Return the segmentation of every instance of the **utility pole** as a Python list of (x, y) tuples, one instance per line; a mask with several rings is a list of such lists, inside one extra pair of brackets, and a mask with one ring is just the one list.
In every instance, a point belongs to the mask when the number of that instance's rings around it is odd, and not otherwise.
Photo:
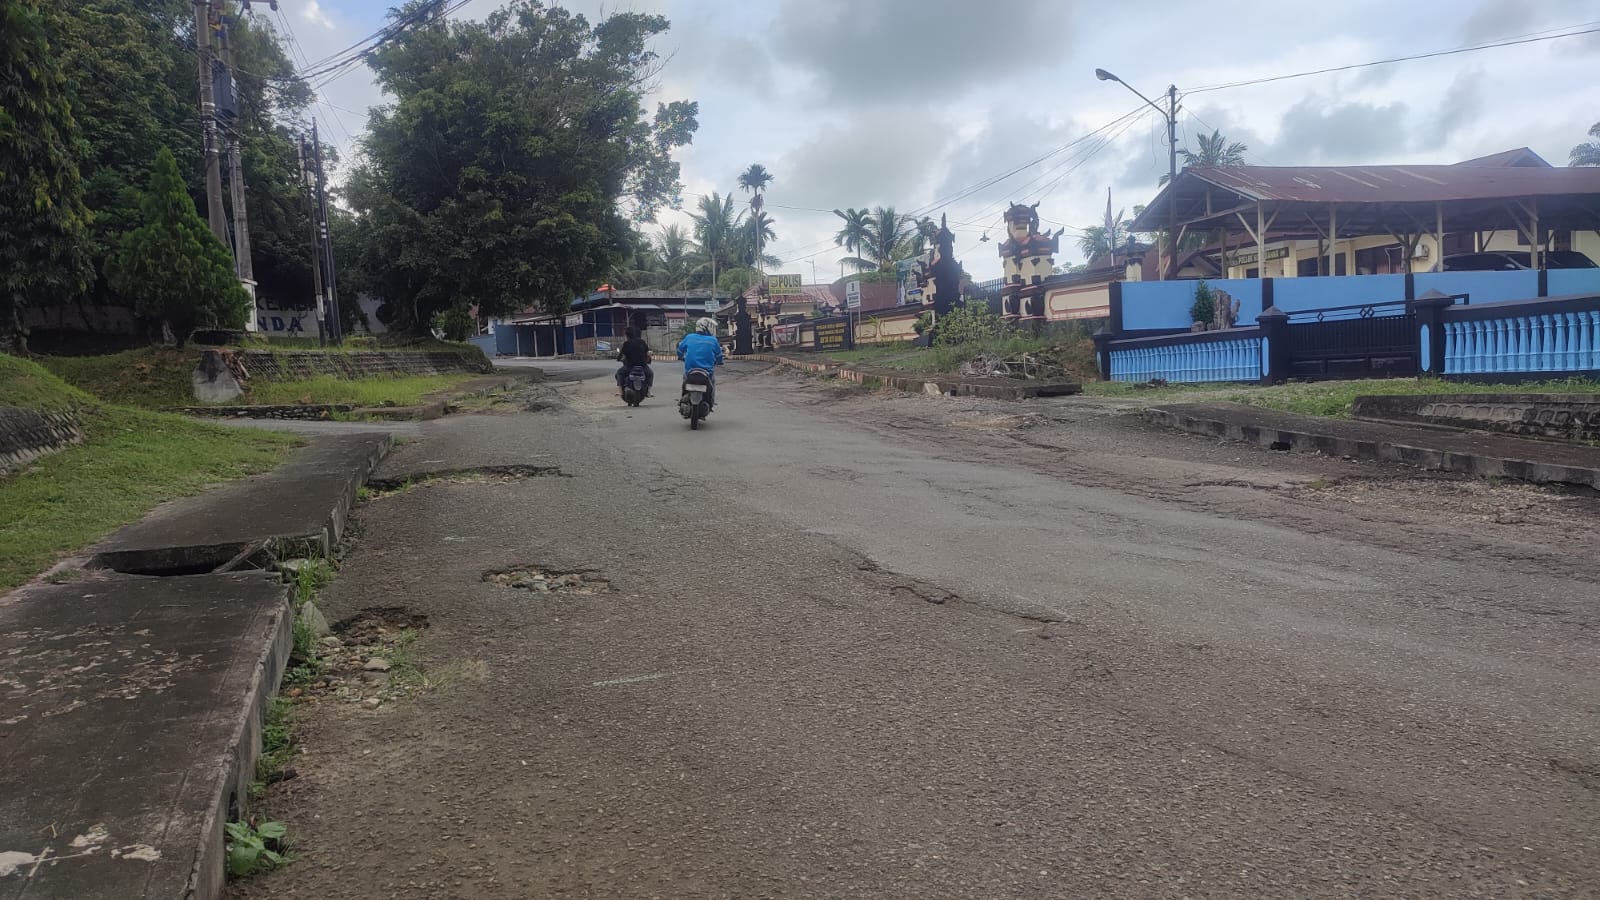
[[(1168, 86), (1168, 108), (1164, 109), (1117, 76), (1103, 69), (1095, 69), (1095, 76), (1100, 80), (1120, 83), (1163, 116), (1167, 123), (1169, 150), (1169, 172), (1168, 185), (1174, 185), (1177, 174), (1176, 121), (1177, 103), (1177, 89), (1175, 85)], [(1170, 265), (1172, 277), (1176, 276), (1177, 231), (1176, 216), (1176, 197), (1168, 203), (1168, 228), (1166, 240), (1171, 245), (1168, 249), (1169, 263), (1161, 265), (1157, 278), (1165, 280)]]
[(297, 149), (299, 169), (310, 229), (311, 259), (317, 319), (319, 326), (319, 343), (326, 345), (327, 336), (324, 324), (326, 316), (318, 235), (317, 218), (311, 185), (312, 181), (309, 165), (308, 152), (304, 135), (302, 133)]
[(226, 218), (222, 197), (221, 166), (213, 88), (213, 63), (211, 47), (213, 0), (195, 0), (197, 54), (200, 109), (203, 139), (208, 221), (211, 230), (225, 246), (229, 245)]
[(317, 123), (313, 117), (312, 128), (313, 150), (316, 168), (317, 220), (325, 268), (325, 288), (328, 301), (328, 330), (334, 343), (342, 343), (342, 319), (340, 315), (336, 277), (329, 225), (325, 174), (322, 163)]
[[(257, 329), (257, 320), (255, 308), (255, 291), (256, 283), (253, 277), (253, 262), (248, 220), (246, 194), (241, 162), (241, 141), (236, 131), (229, 140), (229, 193), (233, 211), (236, 270), (236, 274), (251, 299), (251, 310), (247, 319), (246, 330), (253, 331)], [(231, 40), (231, 30), (225, 21), (221, 34), (221, 59), (230, 84), (232, 83), (233, 59)]]
[[(1169, 85), (1167, 118), (1169, 147), (1169, 184), (1175, 186), (1177, 171), (1176, 124), (1177, 100), (1177, 88), (1173, 85)], [(1177, 225), (1176, 194), (1168, 204), (1169, 216), (1168, 240), (1171, 245), (1169, 255), (1170, 277), (1176, 278), (1178, 244)], [(1265, 259), (1259, 261), (1260, 271), (1265, 274)]]

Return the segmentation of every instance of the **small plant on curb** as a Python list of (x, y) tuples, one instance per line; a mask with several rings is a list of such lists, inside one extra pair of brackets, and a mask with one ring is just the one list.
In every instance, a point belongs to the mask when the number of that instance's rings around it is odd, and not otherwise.
[(281, 823), (268, 821), (255, 825), (247, 821), (228, 822), (225, 827), (227, 838), (227, 871), (230, 878), (246, 878), (272, 869), (285, 862), (287, 827)]

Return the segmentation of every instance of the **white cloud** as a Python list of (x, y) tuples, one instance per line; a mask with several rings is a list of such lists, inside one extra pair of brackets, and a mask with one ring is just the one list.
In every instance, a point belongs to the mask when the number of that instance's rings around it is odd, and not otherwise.
[(321, 8), (317, 0), (308, 0), (302, 12), (302, 16), (308, 21), (322, 28), (331, 30), (336, 27), (334, 22)]

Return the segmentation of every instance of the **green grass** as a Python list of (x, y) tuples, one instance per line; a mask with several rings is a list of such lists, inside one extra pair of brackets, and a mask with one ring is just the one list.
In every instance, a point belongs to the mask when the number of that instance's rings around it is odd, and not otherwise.
[(197, 493), (213, 484), (271, 469), (299, 440), (289, 435), (211, 425), (179, 416), (122, 408), (86, 409), (81, 415), (86, 442), (42, 458), (26, 469), (0, 479), (0, 591), (22, 584), (66, 554), (88, 545), (118, 527), (137, 520), (157, 504), (172, 498)]
[(45, 357), (38, 361), (58, 378), (108, 404), (153, 409), (193, 405), (192, 374), (200, 358), (200, 350), (196, 348), (179, 349), (153, 346), (110, 355), (83, 357)]
[(448, 389), (477, 376), (471, 373), (453, 373), (442, 375), (351, 380), (328, 376), (319, 376), (307, 379), (275, 382), (257, 381), (252, 383), (244, 402), (269, 405), (303, 403), (346, 403), (358, 406), (381, 406), (387, 403), (404, 406), (415, 405), (426, 395)]
[(1147, 402), (1234, 402), (1308, 415), (1334, 417), (1350, 417), (1355, 397), (1375, 395), (1549, 393), (1600, 393), (1600, 383), (1577, 379), (1521, 384), (1480, 384), (1444, 381), (1439, 379), (1398, 378), (1388, 379), (1295, 383), (1258, 387), (1233, 384), (1173, 385), (1156, 388), (1142, 388), (1135, 384), (1120, 382), (1093, 382), (1084, 385), (1085, 393), (1092, 396), (1136, 398)]
[(953, 373), (974, 358), (985, 355), (1006, 359), (1014, 359), (1027, 353), (1062, 367), (1069, 378), (1088, 379), (1095, 377), (1096, 365), (1092, 341), (1080, 336), (1047, 335), (1036, 337), (1021, 334), (951, 346), (920, 348), (906, 343), (863, 346), (855, 350), (829, 352), (826, 356), (838, 362), (871, 368), (876, 367), (910, 372)]
[(93, 405), (93, 399), (83, 392), (63, 382), (32, 362), (0, 353), (0, 405), (33, 409), (63, 409)]

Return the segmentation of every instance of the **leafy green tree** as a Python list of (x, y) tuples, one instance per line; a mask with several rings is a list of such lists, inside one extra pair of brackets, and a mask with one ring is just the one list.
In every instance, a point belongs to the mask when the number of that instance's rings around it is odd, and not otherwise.
[(847, 260), (851, 264), (865, 263), (869, 266), (884, 269), (891, 267), (897, 259), (897, 251), (917, 230), (917, 222), (911, 217), (897, 213), (893, 207), (875, 207), (866, 223), (865, 243), (862, 248), (864, 259), (855, 261)]
[(778, 265), (781, 261), (776, 257), (766, 253), (760, 249), (776, 240), (776, 234), (771, 217), (761, 210), (755, 210), (740, 223), (734, 238), (736, 259), (742, 264), (755, 266), (758, 253), (763, 265)]
[(1079, 249), (1087, 261), (1110, 255), (1114, 252), (1121, 253), (1129, 252), (1134, 245), (1134, 237), (1127, 229), (1128, 220), (1124, 211), (1119, 210), (1112, 221), (1110, 232), (1104, 224), (1093, 225), (1082, 229), (1083, 233), (1078, 240)]
[(181, 347), (196, 326), (243, 328), (247, 316), (248, 296), (236, 279), (230, 255), (199, 216), (179, 174), (173, 153), (165, 147), (158, 152), (141, 206), (143, 224), (125, 235), (108, 273), (115, 288), (125, 296), (136, 298), (135, 311), (141, 316), (164, 323)]
[(87, 250), (88, 212), (82, 201), (82, 187), (75, 153), (78, 137), (59, 56), (51, 46), (49, 21), (40, 0), (0, 0), (0, 343), (20, 352), (26, 349), (21, 311), (27, 306), (68, 300), (86, 288), (91, 272)]
[(1568, 163), (1572, 166), (1600, 166), (1600, 123), (1596, 123), (1588, 131), (1589, 136), (1595, 139), (1576, 145), (1571, 151)]
[(360, 261), (396, 321), (411, 328), (430, 321), (433, 312), (461, 301), (477, 304), (483, 315), (499, 315), (532, 303), (559, 312), (610, 272), (628, 248), (630, 220), (647, 221), (681, 189), (672, 150), (689, 142), (696, 127), (697, 103), (660, 103), (651, 117), (641, 101), (661, 66), (649, 42), (669, 28), (666, 18), (622, 12), (595, 23), (562, 8), (515, 0), (479, 22), (450, 19), (420, 0), (412, 0), (391, 15), (421, 18), (371, 54), (371, 66), (391, 103), (371, 114), (363, 164), (350, 175), (347, 196), (361, 218), (364, 235), (357, 242)]

